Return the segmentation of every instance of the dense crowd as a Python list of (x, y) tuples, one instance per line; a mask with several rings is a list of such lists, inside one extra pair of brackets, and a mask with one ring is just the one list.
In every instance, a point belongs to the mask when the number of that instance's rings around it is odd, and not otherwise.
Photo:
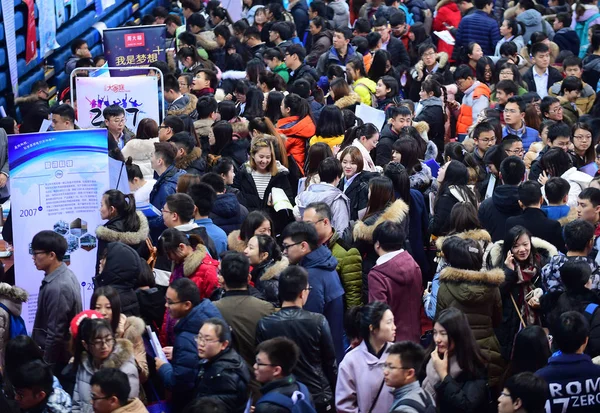
[[(218, 1), (185, 0), (141, 18), (143, 25), (164, 24), (168, 33), (166, 61), (153, 62), (149, 74), (165, 84), (156, 99), (167, 108), (161, 119), (142, 119), (134, 132), (125, 127), (126, 111), (114, 104), (102, 109), (111, 163), (126, 169), (129, 185), (111, 174), (111, 189), (102, 196), (93, 297), (84, 303), (77, 278), (65, 262), (66, 239), (54, 231), (41, 231), (32, 238), (30, 252), (36, 268), (43, 273), (33, 330), (27, 333), (20, 314), (29, 294), (14, 284), (14, 269), (4, 272), (0, 286), (0, 411), (33, 413), (250, 412), (477, 413), (600, 412), (600, 197), (600, 102), (600, 11), (592, 0), (507, 1), (503, 0), (350, 0), (292, 0), (286, 8), (277, 1), (243, 0), (243, 18), (234, 22)], [(38, 80), (29, 96), (16, 99), (22, 121), (0, 118), (0, 149), (7, 146), (7, 134), (37, 132), (44, 119), (51, 119), (54, 132), (77, 129), (75, 92), (60, 84), (57, 101), (49, 103), (50, 85)], [(75, 39), (65, 69), (80, 77), (105, 64), (104, 56), (92, 56), (84, 39)], [(0, 150), (0, 203), (9, 198), (7, 151)], [(382, 111), (383, 125), (364, 117), (364, 105)], [(12, 243), (12, 215), (3, 226), (3, 239)], [(149, 204), (156, 208), (145, 215), (139, 207)]]

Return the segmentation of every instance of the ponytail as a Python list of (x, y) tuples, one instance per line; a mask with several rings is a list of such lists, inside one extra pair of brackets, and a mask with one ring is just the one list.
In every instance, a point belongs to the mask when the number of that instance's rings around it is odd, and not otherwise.
[(123, 219), (125, 224), (124, 226), (125, 232), (134, 232), (140, 230), (140, 220), (137, 214), (136, 209), (135, 199), (133, 194), (124, 195), (121, 191), (112, 189), (104, 193), (103, 199), (109, 207), (114, 207), (117, 213), (117, 216)]
[(174, 253), (178, 248), (180, 244), (188, 246), (195, 250), (200, 245), (204, 245), (202, 238), (196, 234), (186, 234), (174, 228), (167, 228), (161, 235), (158, 242), (158, 249), (162, 255), (168, 255), (168, 253)]
[[(308, 116), (312, 119), (312, 115), (310, 105), (307, 100), (302, 98), (298, 95), (294, 93), (289, 93), (284, 99), (284, 106), (290, 109), (290, 116), (297, 116), (302, 119)], [(313, 121), (314, 124), (314, 118)]]
[(371, 123), (367, 123), (352, 127), (346, 134), (342, 143), (340, 150), (342, 150), (351, 145), (354, 140), (359, 140), (363, 135), (368, 139), (372, 137), (374, 134), (379, 132), (377, 128)]

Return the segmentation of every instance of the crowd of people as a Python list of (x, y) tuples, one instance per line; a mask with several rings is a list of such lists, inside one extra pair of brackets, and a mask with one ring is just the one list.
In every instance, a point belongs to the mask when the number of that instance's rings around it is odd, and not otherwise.
[[(166, 61), (152, 62), (150, 74), (165, 83), (157, 99), (168, 108), (161, 119), (142, 119), (134, 133), (125, 126), (126, 112), (115, 104), (103, 109), (110, 159), (126, 169), (129, 186), (111, 175), (111, 189), (102, 196), (93, 297), (84, 303), (76, 274), (64, 263), (68, 244), (61, 234), (43, 229), (32, 239), (30, 252), (36, 268), (43, 273), (33, 329), (27, 336), (19, 314), (28, 297), (7, 271), (0, 286), (0, 411), (35, 413), (135, 413), (170, 410), (177, 413), (348, 412), (539, 413), (600, 411), (600, 234), (600, 102), (600, 11), (592, 0), (508, 1), (495, 0), (331, 0), (292, 0), (285, 9), (279, 1), (243, 0), (243, 18), (234, 22), (218, 1), (183, 0), (169, 9), (161, 6), (142, 18), (142, 24), (164, 24), (168, 33)], [(53, 131), (76, 130), (76, 106), (66, 85), (59, 92), (59, 102), (49, 105), (49, 84), (38, 80), (29, 96), (16, 100), (22, 120), (0, 119), (0, 147), (6, 147), (6, 135), (39, 130), (42, 120), (51, 119)], [(75, 39), (66, 69), (84, 77), (106, 60), (91, 56), (85, 40)], [(0, 150), (0, 202), (8, 198), (9, 169), (5, 151)], [(382, 127), (356, 115), (361, 104), (380, 110), (386, 121)], [(135, 207), (149, 202), (159, 213), (147, 216)], [(11, 217), (3, 227), (4, 240), (12, 241)]]

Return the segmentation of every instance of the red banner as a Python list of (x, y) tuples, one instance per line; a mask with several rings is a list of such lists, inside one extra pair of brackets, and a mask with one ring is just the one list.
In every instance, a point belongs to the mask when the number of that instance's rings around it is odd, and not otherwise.
[(24, 0), (24, 1), (28, 8), (27, 19), (26, 28), (27, 26), (26, 43), (26, 63), (28, 64), (37, 57), (36, 38), (35, 14), (34, 9), (34, 0)]

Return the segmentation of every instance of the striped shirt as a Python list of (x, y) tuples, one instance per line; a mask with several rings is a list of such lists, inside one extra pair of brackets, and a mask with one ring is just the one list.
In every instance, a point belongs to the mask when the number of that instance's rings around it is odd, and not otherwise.
[(272, 177), (271, 173), (260, 173), (252, 169), (251, 174), (252, 178), (253, 177), (258, 194), (261, 201), (264, 197), (265, 191), (269, 184)]

